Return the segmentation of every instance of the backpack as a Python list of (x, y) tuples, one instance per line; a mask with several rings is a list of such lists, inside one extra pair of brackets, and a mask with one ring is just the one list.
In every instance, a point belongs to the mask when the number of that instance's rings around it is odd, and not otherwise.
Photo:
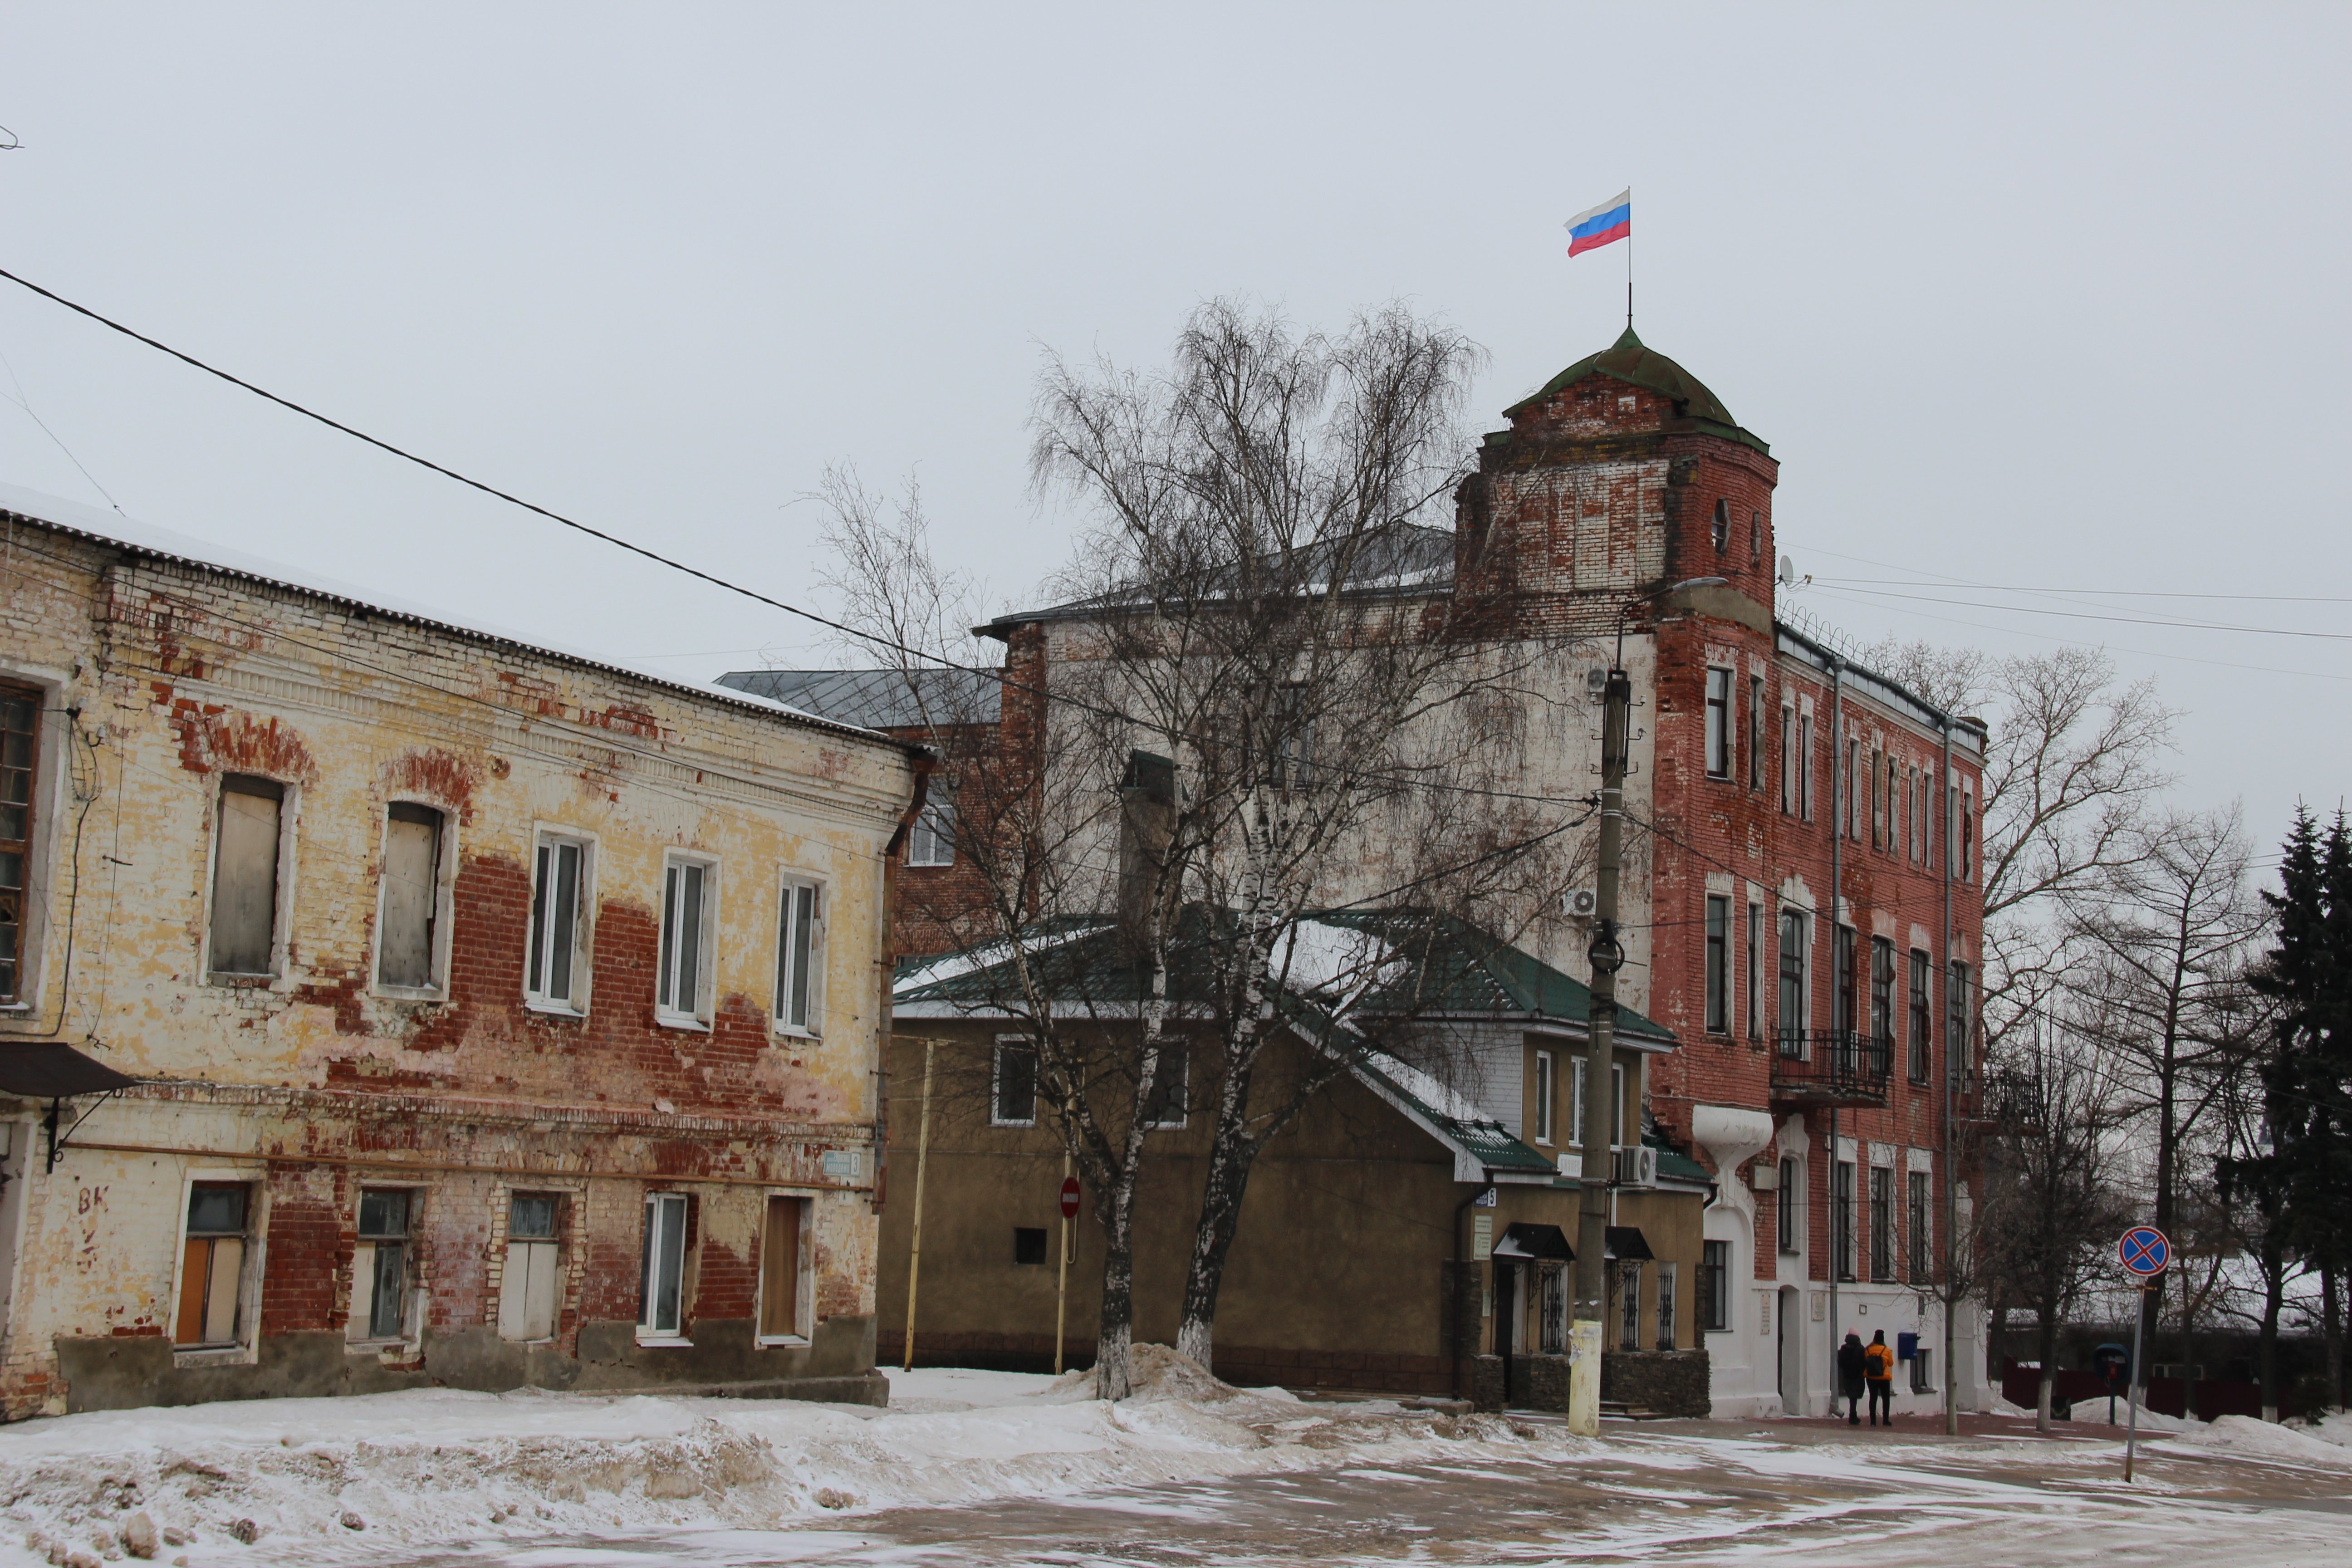
[(1895, 1356), (1891, 1348), (1883, 1343), (1874, 1343), (1866, 1348), (1864, 1353), (1865, 1376), (1874, 1381), (1890, 1381), (1893, 1375)]

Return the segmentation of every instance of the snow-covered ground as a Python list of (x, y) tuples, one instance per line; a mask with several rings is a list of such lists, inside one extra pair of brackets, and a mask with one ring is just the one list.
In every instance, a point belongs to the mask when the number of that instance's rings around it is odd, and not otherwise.
[(1543, 1418), (1449, 1415), (1387, 1402), (1304, 1402), (1280, 1391), (1234, 1391), (1169, 1353), (1150, 1346), (1141, 1395), (1115, 1406), (1093, 1399), (1086, 1379), (941, 1370), (894, 1375), (890, 1409), (701, 1399), (422, 1391), (355, 1399), (268, 1401), (68, 1416), (0, 1429), (0, 1567), (142, 1556), (188, 1563), (572, 1565), (905, 1561), (1027, 1562), (1091, 1532), (1142, 1545), (1078, 1553), (1100, 1561), (1407, 1556), (1414, 1541), (1487, 1542), (1496, 1559), (1750, 1561), (1780, 1555), (1862, 1563), (2158, 1561), (2215, 1549), (2263, 1563), (2352, 1562), (2340, 1514), (2320, 1511), (2352, 1489), (2352, 1421), (2284, 1428), (2233, 1417), (2150, 1436), (2150, 1471), (2128, 1492), (2114, 1475), (2117, 1446), (2104, 1426), (2074, 1426), (2073, 1441), (2038, 1442), (2017, 1427), (1948, 1444), (1918, 1428), (1870, 1434), (1810, 1422), (1615, 1426), (1591, 1443)]

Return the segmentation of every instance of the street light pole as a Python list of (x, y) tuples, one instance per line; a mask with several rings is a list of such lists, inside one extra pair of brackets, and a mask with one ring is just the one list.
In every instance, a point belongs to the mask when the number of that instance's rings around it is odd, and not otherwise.
[(1624, 786), (1630, 744), (1631, 679), (1622, 663), (1626, 618), (1643, 602), (1683, 589), (1725, 584), (1723, 577), (1687, 580), (1629, 598), (1619, 613), (1615, 650), (1604, 686), (1595, 921), (1587, 955), (1591, 977), (1584, 1100), (1580, 1137), (1580, 1216), (1575, 1261), (1575, 1349), (1570, 1373), (1582, 1366), (1594, 1392), (1585, 1400), (1571, 1395), (1571, 1411), (1592, 1410), (1597, 1436), (1598, 1376), (1606, 1300), (1605, 1250), (1613, 1159), (1611, 1138), (1616, 1108), (1612, 1077), (1617, 1005), (1616, 977), (1625, 957), (1619, 932)]

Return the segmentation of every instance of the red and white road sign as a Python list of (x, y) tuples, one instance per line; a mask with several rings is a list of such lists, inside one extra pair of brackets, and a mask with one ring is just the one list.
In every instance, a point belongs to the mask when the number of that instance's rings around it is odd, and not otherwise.
[(1069, 1176), (1065, 1179), (1060, 1190), (1060, 1208), (1062, 1215), (1066, 1220), (1075, 1219), (1079, 1213), (1081, 1187), (1076, 1176)]

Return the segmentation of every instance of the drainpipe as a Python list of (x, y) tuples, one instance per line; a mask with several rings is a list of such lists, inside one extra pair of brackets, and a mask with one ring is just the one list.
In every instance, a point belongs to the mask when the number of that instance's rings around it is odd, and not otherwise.
[[(1845, 745), (1842, 712), (1843, 657), (1832, 652), (1828, 657), (1832, 682), (1831, 760), (1832, 878), (1829, 890), (1830, 940), (1832, 987), (1831, 1011), (1833, 1026), (1838, 1018), (1842, 893), (1842, 845), (1845, 828), (1843, 795)], [(1849, 1212), (1843, 1231), (1838, 1222), (1836, 1182), (1840, 1153), (1835, 1079), (1836, 1054), (1843, 1044), (1835, 1026), (1829, 1034), (1832, 1072), (1832, 1094), (1829, 1120), (1828, 1196), (1831, 1249), (1828, 1270), (1829, 1365), (1831, 1375), (1831, 1413), (1833, 1417), (1839, 1393), (1837, 1354), (1840, 1345), (1839, 1278), (1851, 1238), (1853, 1216)]]
[[(1953, 926), (1953, 868), (1951, 858), (1952, 825), (1948, 810), (1944, 813), (1946, 831), (1943, 837), (1942, 961), (1945, 998), (1946, 1059), (1944, 1087), (1942, 1239), (1944, 1290), (1942, 1335), (1945, 1385), (1943, 1402), (1944, 1425), (1947, 1435), (1958, 1435), (1955, 1321), (1959, 1304), (1951, 1289), (1956, 1262), (1956, 1203), (1955, 1134), (1957, 1058), (1949, 1030)], [(1944, 802), (1951, 799), (1951, 720), (1948, 714), (1943, 718), (1941, 736), (1943, 777), (1937, 782)]]
[[(1493, 1186), (1491, 1168), (1482, 1167), (1480, 1185), (1455, 1208), (1451, 1227), (1451, 1255), (1446, 1286), (1448, 1299), (1441, 1301), (1440, 1324), (1444, 1326), (1454, 1315), (1454, 1303), (1462, 1299), (1462, 1226), (1465, 1214)], [(1453, 1393), (1456, 1399), (1465, 1398), (1462, 1385), (1462, 1348), (1465, 1336), (1460, 1324), (1455, 1323), (1451, 1352)]]

